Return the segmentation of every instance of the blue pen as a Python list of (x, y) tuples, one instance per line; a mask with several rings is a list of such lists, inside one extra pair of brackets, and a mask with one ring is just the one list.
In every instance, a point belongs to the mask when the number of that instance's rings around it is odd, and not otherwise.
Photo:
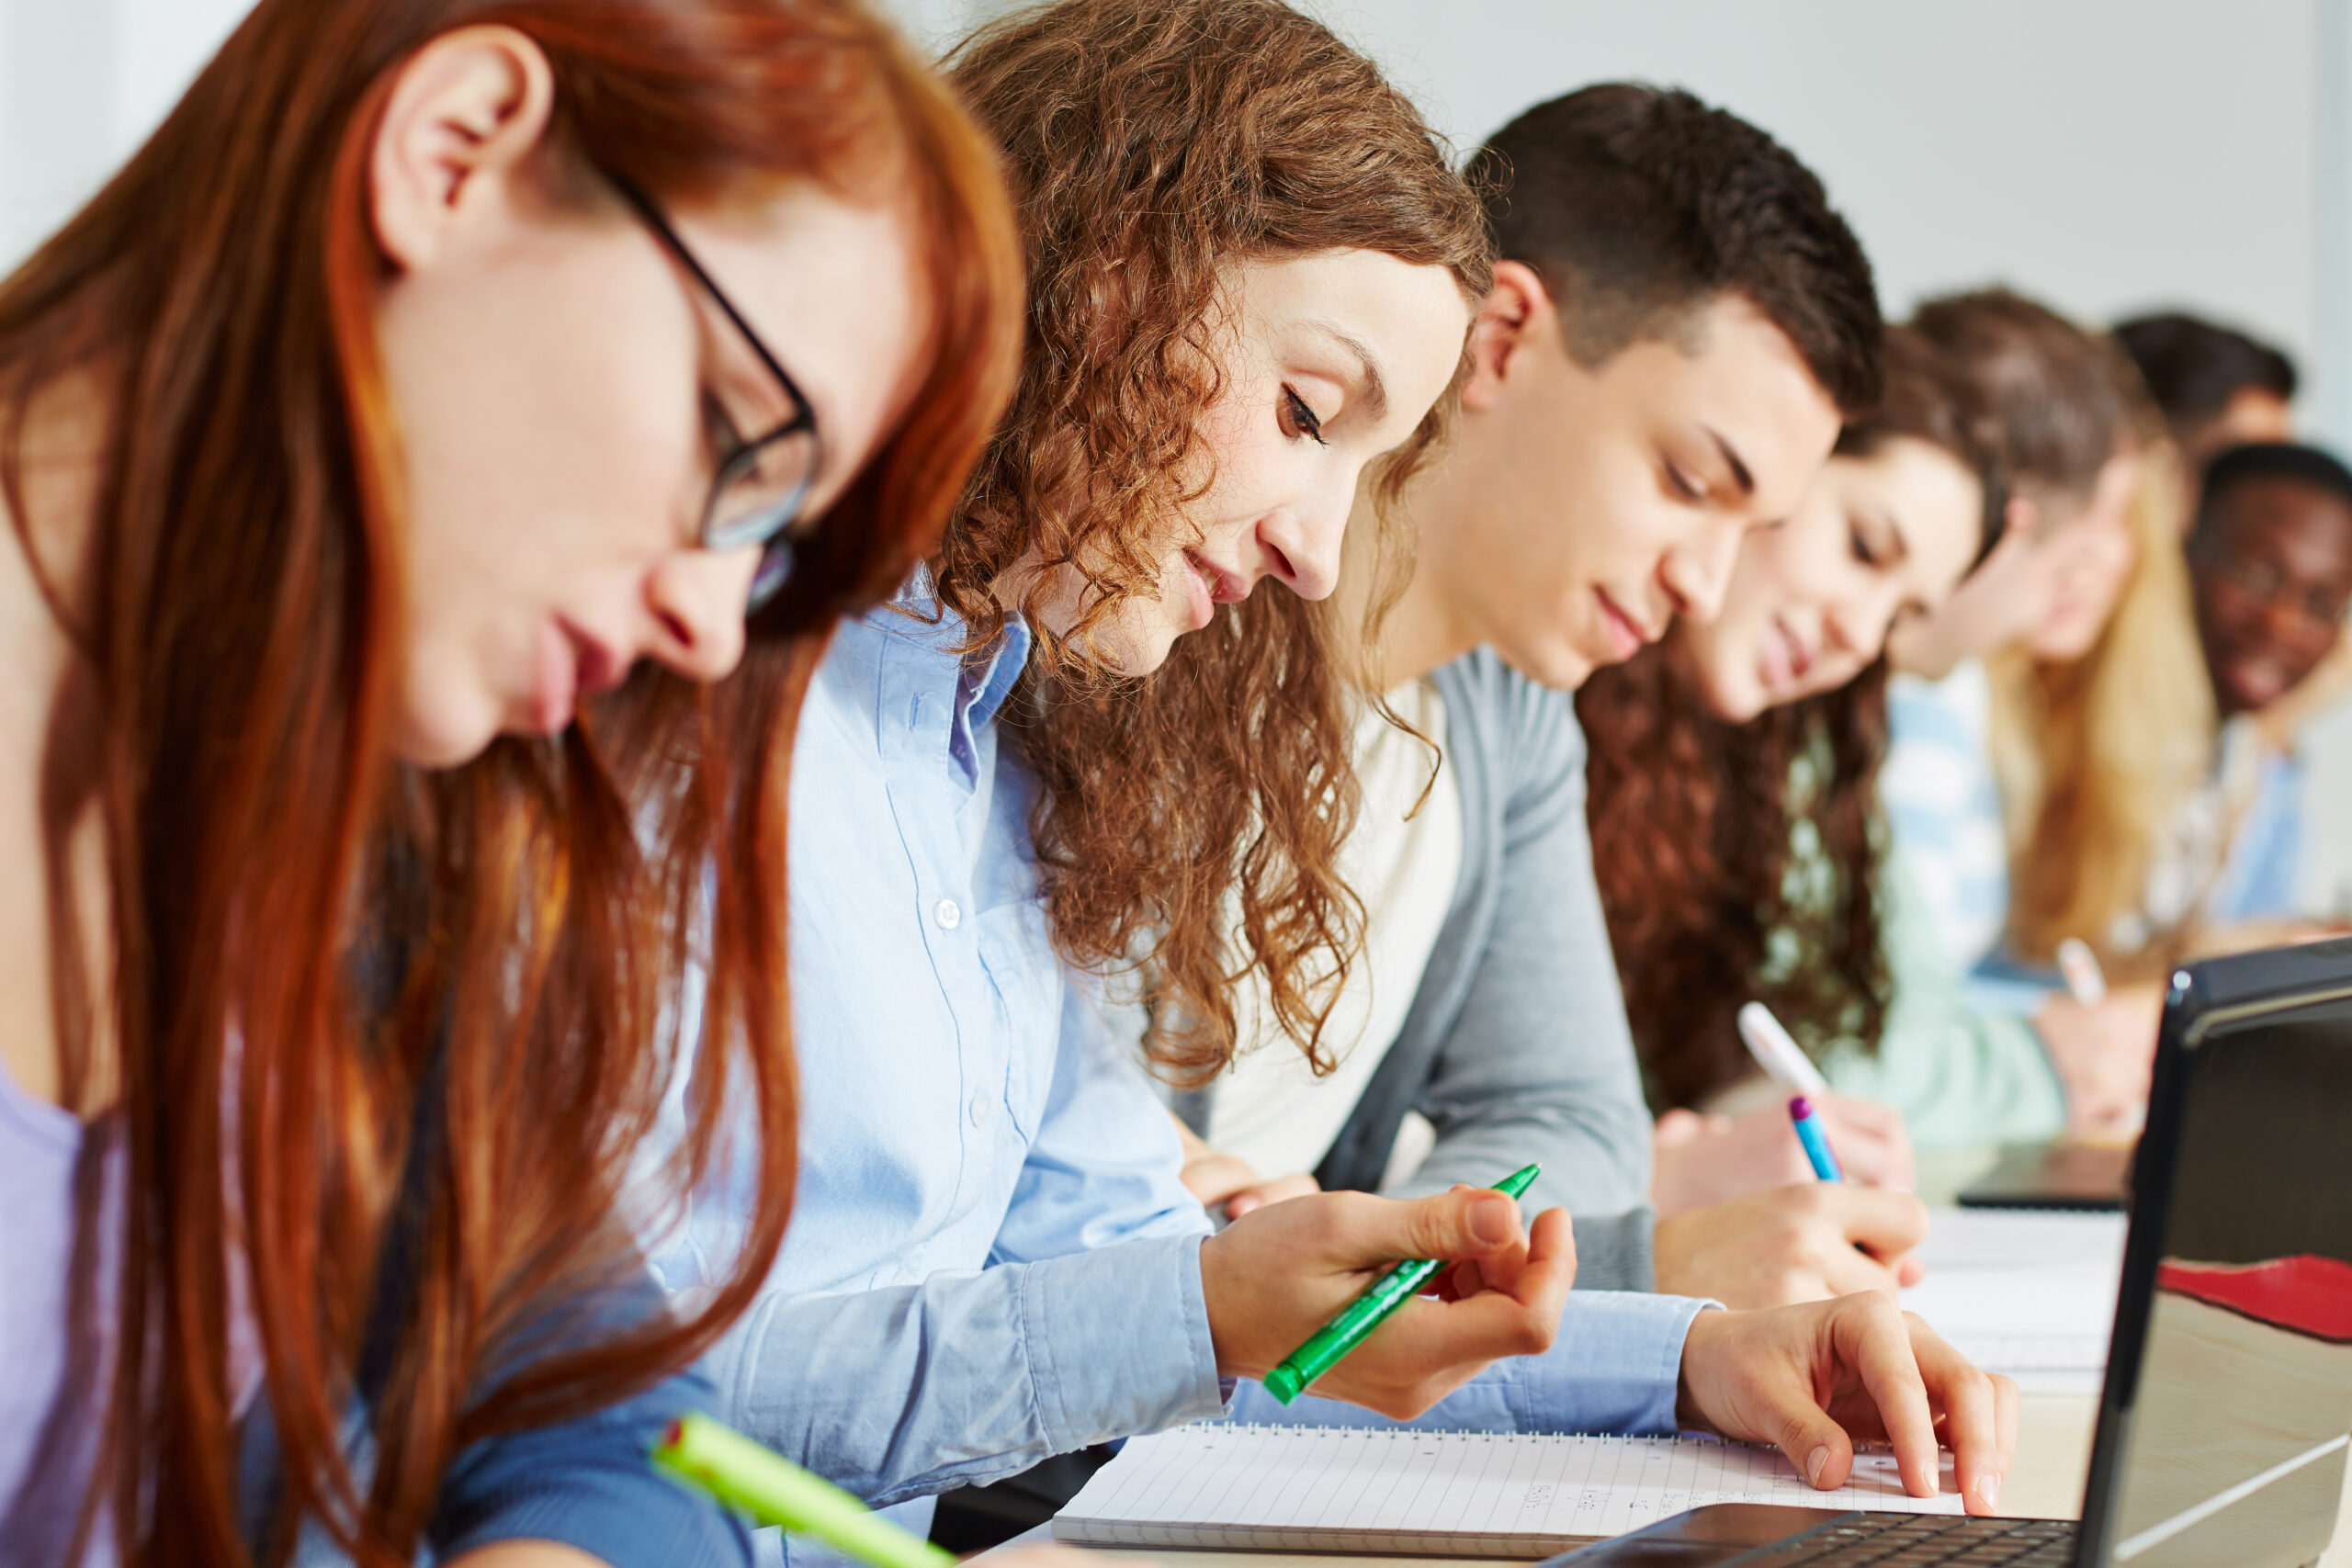
[(1843, 1182), (1842, 1171), (1810, 1103), (1804, 1096), (1796, 1096), (1790, 1100), (1788, 1108), (1796, 1134), (1818, 1179), (1829, 1182)]

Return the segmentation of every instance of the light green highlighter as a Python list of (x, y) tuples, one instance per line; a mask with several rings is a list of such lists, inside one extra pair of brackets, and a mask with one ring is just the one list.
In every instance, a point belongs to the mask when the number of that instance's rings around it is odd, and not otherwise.
[[(1408, 1300), (1418, 1293), (1444, 1264), (1437, 1260), (1415, 1259), (1399, 1262), (1266, 1375), (1262, 1384), (1281, 1404), (1287, 1404), (1356, 1347)], [(1540, 1166), (1532, 1163), (1496, 1184), (1493, 1190), (1517, 1200), (1540, 1174)]]
[(816, 1539), (875, 1568), (954, 1568), (956, 1557), (876, 1515), (857, 1498), (716, 1421), (690, 1414), (673, 1423), (650, 1456), (657, 1467), (766, 1525)]

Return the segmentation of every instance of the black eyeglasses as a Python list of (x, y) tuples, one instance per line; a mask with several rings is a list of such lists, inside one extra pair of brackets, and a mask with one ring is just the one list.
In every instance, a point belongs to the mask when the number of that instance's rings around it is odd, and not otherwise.
[(704, 393), (705, 414), (717, 457), (712, 486), (702, 521), (698, 541), (704, 549), (725, 550), (754, 544), (763, 546), (746, 611), (754, 613), (777, 595), (792, 574), (796, 546), (811, 532), (802, 514), (822, 453), (814, 411), (797, 383), (672, 227), (656, 204), (630, 182), (606, 173), (614, 186), (717, 307), (783, 389), (794, 412), (787, 420), (763, 434), (746, 439), (714, 392)]

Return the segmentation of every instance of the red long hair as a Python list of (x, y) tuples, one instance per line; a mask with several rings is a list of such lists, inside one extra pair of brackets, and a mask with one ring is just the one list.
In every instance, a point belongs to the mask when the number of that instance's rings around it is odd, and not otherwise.
[[(27, 404), (65, 376), (95, 378), (110, 415), (92, 533), (90, 607), (66, 617), (96, 688), (96, 752), (79, 784), (105, 827), (112, 953), (76, 953), (58, 842), (50, 850), (57, 1005), (68, 1104), (97, 1111), (94, 1015), (112, 1031), (127, 1176), (114, 1371), (97, 1475), (133, 1562), (242, 1562), (229, 1341), (234, 1316), (250, 1314), (284, 1467), (274, 1556), (306, 1516), (369, 1563), (410, 1557), (452, 1457), (481, 1438), (610, 1404), (689, 1362), (749, 1303), (783, 1236), (797, 1157), (783, 950), (786, 761), (800, 696), (835, 615), (884, 594), (929, 552), (1013, 385), (1023, 312), (1020, 247), (992, 151), (933, 75), (855, 0), (263, 0), (146, 145), (96, 198), (0, 288), (0, 480), (29, 559), (21, 461)], [(807, 549), (788, 592), (760, 616), (741, 672), (707, 692), (650, 669), (557, 741), (501, 740), (472, 765), (429, 776), (393, 764), (384, 737), (399, 630), (400, 443), (373, 337), (381, 265), (367, 220), (366, 156), (391, 80), (433, 36), (475, 22), (513, 26), (547, 52), (557, 85), (549, 157), (594, 163), (674, 203), (729, 201), (795, 178), (911, 199), (939, 320), (933, 363), (910, 412)], [(712, 1088), (668, 1176), (673, 1197), (717, 1159), (720, 1102), (758, 1105), (758, 1219), (731, 1275), (693, 1318), (602, 1322), (582, 1310), (636, 1268), (615, 1200), (680, 1043), (662, 1036), (691, 951), (708, 963)], [(345, 1459), (342, 1425), (363, 1391), (372, 1407), (374, 1472), (363, 1489)]]

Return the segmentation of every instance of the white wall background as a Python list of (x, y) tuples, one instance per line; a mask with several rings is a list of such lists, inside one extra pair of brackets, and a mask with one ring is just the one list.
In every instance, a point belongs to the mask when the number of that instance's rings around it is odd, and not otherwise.
[[(1529, 104), (1585, 82), (1627, 76), (1685, 85), (1764, 126), (1819, 171), (1871, 251), (1891, 311), (1940, 289), (2001, 278), (2089, 320), (2177, 302), (2245, 324), (2290, 348), (2310, 378), (2304, 415), (2313, 434), (2352, 450), (2352, 0), (1308, 0), (1417, 96), (1439, 128), (1466, 148)], [(62, 220), (146, 133), (243, 11), (244, 0), (0, 0), (0, 267)], [(2352, 907), (2352, 710), (2312, 737), (2309, 897), (2315, 907)], [(1004, 0), (889, 0), (912, 30), (938, 44)]]

